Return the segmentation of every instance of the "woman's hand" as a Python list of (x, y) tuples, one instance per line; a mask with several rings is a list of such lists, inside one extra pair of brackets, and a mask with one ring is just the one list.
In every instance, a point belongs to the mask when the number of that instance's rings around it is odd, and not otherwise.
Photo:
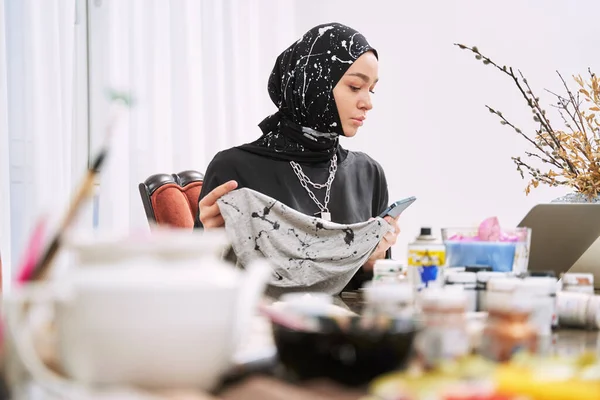
[(385, 255), (388, 249), (396, 243), (400, 230), (398, 223), (399, 216), (395, 219), (387, 215), (384, 219), (392, 226), (392, 230), (385, 234), (372, 254), (363, 267), (366, 270), (372, 270), (376, 261), (376, 260), (385, 258)]
[(232, 180), (225, 183), (217, 187), (205, 196), (199, 203), (199, 217), (205, 229), (220, 227), (224, 225), (225, 223), (217, 203), (217, 200), (226, 194), (237, 188), (237, 182)]

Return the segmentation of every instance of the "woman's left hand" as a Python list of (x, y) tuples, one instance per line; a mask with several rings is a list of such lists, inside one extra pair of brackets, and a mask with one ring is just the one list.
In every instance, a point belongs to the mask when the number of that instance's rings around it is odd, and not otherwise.
[(384, 219), (392, 226), (392, 230), (385, 234), (372, 254), (363, 267), (367, 270), (372, 270), (376, 260), (385, 258), (385, 255), (388, 249), (396, 243), (398, 236), (400, 232), (400, 228), (398, 224), (399, 216), (397, 218), (393, 218), (387, 215)]

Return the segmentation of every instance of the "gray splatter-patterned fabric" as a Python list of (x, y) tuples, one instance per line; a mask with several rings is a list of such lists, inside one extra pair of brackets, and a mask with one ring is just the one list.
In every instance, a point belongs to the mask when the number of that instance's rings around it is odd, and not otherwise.
[(337, 23), (329, 23), (313, 27), (278, 56), (268, 82), (268, 92), (278, 111), (264, 119), (259, 125), (263, 133), (262, 137), (252, 143), (239, 146), (240, 149), (281, 160), (303, 162), (318, 162), (330, 160), (337, 148), (339, 135), (344, 135), (333, 93), (333, 89), (355, 60), (370, 50), (377, 56), (376, 50), (371, 47), (363, 35), (350, 27)]
[(344, 225), (305, 215), (265, 195), (247, 188), (242, 188), (229, 193), (218, 200), (218, 204), (225, 221), (225, 228), (240, 265), (245, 266), (254, 259), (264, 257), (270, 260), (273, 267), (273, 277), (267, 290), (268, 296), (277, 297), (284, 293), (295, 291), (323, 292), (331, 294), (338, 294), (362, 265), (367, 261), (381, 239), (392, 227), (382, 218), (350, 225)]

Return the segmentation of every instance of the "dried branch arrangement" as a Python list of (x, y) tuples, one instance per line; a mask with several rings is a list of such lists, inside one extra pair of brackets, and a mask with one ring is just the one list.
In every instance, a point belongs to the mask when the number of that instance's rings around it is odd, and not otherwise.
[(557, 101), (550, 105), (556, 109), (562, 120), (560, 129), (550, 122), (548, 114), (521, 71), (497, 63), (481, 53), (477, 47), (471, 47), (457, 43), (458, 48), (472, 52), (484, 65), (492, 66), (511, 79), (527, 104), (538, 128), (529, 133), (524, 131), (509, 121), (501, 111), (486, 105), (489, 112), (496, 115), (502, 124), (511, 128), (529, 142), (532, 147), (532, 152), (525, 152), (525, 158), (511, 157), (523, 179), (527, 173), (530, 180), (525, 190), (526, 194), (541, 184), (553, 186), (566, 185), (590, 199), (600, 195), (600, 79), (588, 68), (588, 75), (585, 79), (579, 75), (573, 77), (577, 85), (576, 90), (572, 90), (559, 72), (557, 73), (565, 90), (565, 94), (558, 94), (547, 90)]

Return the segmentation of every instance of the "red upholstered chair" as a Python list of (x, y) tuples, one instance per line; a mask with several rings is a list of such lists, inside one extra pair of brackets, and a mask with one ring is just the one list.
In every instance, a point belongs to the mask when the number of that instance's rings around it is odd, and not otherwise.
[(198, 199), (202, 186), (204, 175), (198, 171), (188, 170), (175, 174), (156, 174), (151, 176), (142, 183), (139, 184), (139, 189), (147, 218), (151, 226), (160, 225), (178, 228), (193, 229), (195, 217), (198, 211)]

